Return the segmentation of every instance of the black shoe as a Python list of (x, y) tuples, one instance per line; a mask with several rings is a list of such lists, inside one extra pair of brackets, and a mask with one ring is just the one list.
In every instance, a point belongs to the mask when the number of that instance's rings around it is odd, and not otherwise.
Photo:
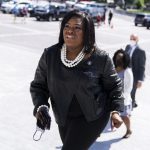
[(136, 102), (132, 104), (133, 109), (134, 108), (138, 107), (138, 104)]

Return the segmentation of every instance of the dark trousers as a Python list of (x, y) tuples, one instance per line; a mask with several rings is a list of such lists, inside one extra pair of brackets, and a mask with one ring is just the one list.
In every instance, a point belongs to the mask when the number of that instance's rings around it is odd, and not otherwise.
[(101, 133), (107, 124), (107, 123), (109, 119), (109, 113), (102, 116), (102, 117), (95, 121), (89, 122), (86, 121), (84, 117), (84, 116), (79, 117), (75, 118), (68, 118), (65, 126), (64, 127), (60, 126), (57, 127), (59, 127), (59, 131), (61, 139), (63, 143), (63, 145), (62, 150), (88, 150), (89, 147), (94, 143), (97, 138)]
[(131, 92), (132, 104), (133, 108), (136, 102), (135, 97), (136, 99), (136, 95), (137, 85), (137, 81), (134, 81), (133, 83), (133, 87)]

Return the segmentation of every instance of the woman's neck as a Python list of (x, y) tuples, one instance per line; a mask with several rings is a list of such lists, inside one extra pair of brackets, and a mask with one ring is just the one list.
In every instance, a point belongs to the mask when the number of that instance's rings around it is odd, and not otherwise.
[(82, 48), (76, 48), (72, 49), (74, 48), (70, 49), (72, 48), (67, 48), (67, 51), (66, 56), (68, 60), (74, 60), (82, 50)]

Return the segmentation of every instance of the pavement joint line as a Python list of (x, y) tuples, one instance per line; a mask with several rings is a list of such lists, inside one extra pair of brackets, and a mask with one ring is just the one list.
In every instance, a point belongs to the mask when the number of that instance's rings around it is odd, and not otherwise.
[[(101, 30), (101, 32), (106, 34), (118, 37), (124, 38), (128, 35), (120, 35), (118, 32), (117, 34), (110, 32), (105, 32), (109, 30)], [(150, 41), (150, 38), (145, 40), (140, 38), (140, 44), (143, 40), (145, 42), (146, 41)], [(139, 30), (138, 32), (141, 31), (139, 32), (144, 32)]]
[[(21, 49), (25, 52), (35, 55), (35, 53), (38, 57), (39, 56), (41, 55), (38, 53), (36, 53), (32, 51), (33, 49), (34, 48), (30, 48), (23, 46), (15, 44), (6, 43), (2, 42), (4, 43), (0, 44), (0, 47), (1, 49), (6, 48), (8, 49), (9, 46), (9, 50), (15, 51), (14, 50), (19, 53), (23, 53), (19, 50)], [(2, 44), (3, 44), (3, 45), (2, 46)]]
[(17, 26), (16, 27), (14, 23), (14, 25), (12, 24), (13, 25), (9, 24), (4, 24), (0, 23), (0, 27), (1, 26), (7, 27), (5, 26), (12, 28), (14, 28), (27, 31), (37, 34), (44, 34), (42, 33), (47, 34), (54, 34), (52, 33), (56, 34), (56, 31), (50, 31), (50, 33), (49, 33), (46, 31), (44, 32), (37, 30), (26, 28)]
[[(29, 31), (34, 32), (41, 32), (41, 31), (33, 29), (31, 29), (26, 26), (26, 27), (17, 26), (18, 24), (13, 24), (15, 23), (8, 24), (0, 22), (0, 26), (8, 27), (12, 28), (16, 28), (17, 29)], [(19, 24), (19, 25), (20, 25), (21, 24)], [(23, 25), (24, 25), (24, 24), (23, 23)]]
[(36, 32), (40, 32), (40, 31), (27, 28), (16, 26), (14, 25), (16, 24), (6, 24), (0, 23), (0, 26), (8, 27), (13, 28), (24, 30), (29, 31)]
[(17, 36), (23, 36), (36, 35), (47, 35), (56, 36), (57, 35), (55, 31), (53, 32), (49, 32), (51, 33), (45, 32), (39, 32), (25, 33), (19, 33), (5, 34), (0, 34), (0, 38), (3, 37), (10, 37), (14, 36), (12, 37)]

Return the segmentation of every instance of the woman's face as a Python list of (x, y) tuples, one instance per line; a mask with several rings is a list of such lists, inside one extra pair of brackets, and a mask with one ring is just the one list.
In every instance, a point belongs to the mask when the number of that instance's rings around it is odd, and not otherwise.
[(73, 17), (65, 24), (64, 30), (63, 28), (63, 33), (64, 41), (66, 45), (67, 48), (71, 50), (72, 48), (72, 50), (77, 49), (82, 49), (83, 47), (83, 37), (84, 39), (83, 31), (83, 27), (82, 20), (81, 18)]

